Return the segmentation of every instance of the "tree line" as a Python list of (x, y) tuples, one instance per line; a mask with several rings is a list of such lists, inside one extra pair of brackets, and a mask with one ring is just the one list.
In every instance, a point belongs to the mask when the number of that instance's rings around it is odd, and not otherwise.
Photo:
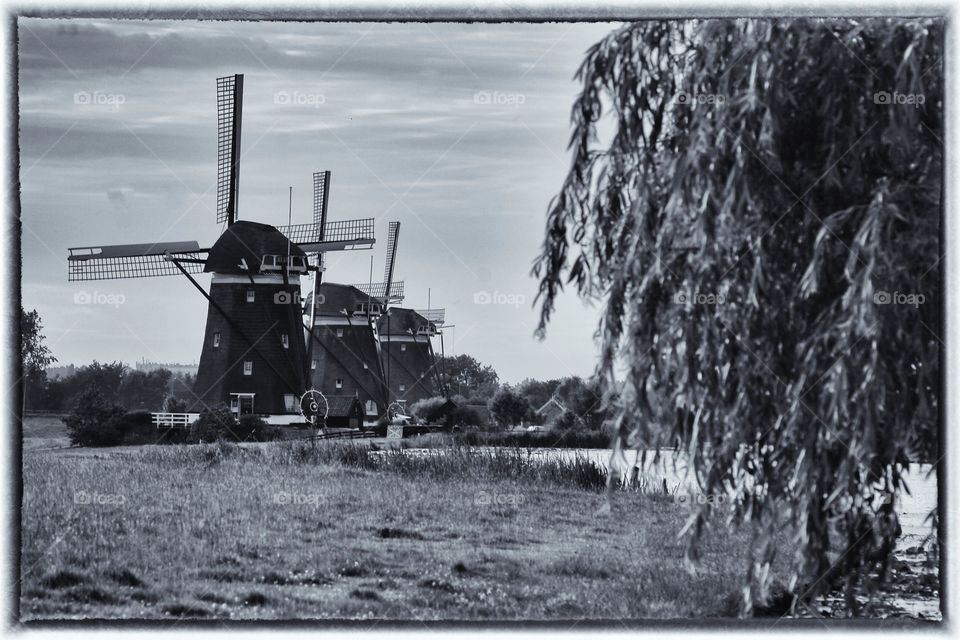
[[(494, 368), (467, 354), (439, 358), (437, 366), (449, 397), (458, 407), (450, 417), (455, 425), (502, 429), (523, 424), (531, 424), (599, 432), (607, 414), (602, 404), (598, 382), (574, 376), (543, 381), (529, 378), (516, 385), (503, 384)], [(133, 369), (121, 362), (100, 363), (96, 360), (60, 378), (50, 378), (45, 369), (57, 361), (44, 342), (41, 318), (35, 309), (29, 312), (21, 309), (22, 359), (24, 374), (24, 410), (66, 412), (91, 399), (83, 397), (86, 392), (96, 393), (99, 402), (131, 412), (140, 411), (184, 411), (193, 403), (195, 375), (173, 373), (165, 368), (146, 372)], [(449, 399), (437, 396), (414, 404), (409, 410), (429, 421), (437, 419), (436, 410)], [(546, 418), (536, 411), (554, 397), (562, 408)], [(493, 424), (483, 418), (477, 407), (486, 407)]]
[(50, 379), (46, 369), (58, 360), (44, 343), (45, 337), (42, 333), (42, 321), (37, 310), (26, 311), (21, 306), (21, 356), (24, 410), (43, 411), (70, 411), (76, 406), (85, 391), (96, 391), (107, 403), (121, 407), (128, 411), (185, 411), (194, 397), (192, 389), (196, 377), (188, 374), (174, 374), (165, 368), (147, 372), (132, 369), (121, 362), (101, 363), (95, 360), (89, 365), (80, 367), (66, 377)]

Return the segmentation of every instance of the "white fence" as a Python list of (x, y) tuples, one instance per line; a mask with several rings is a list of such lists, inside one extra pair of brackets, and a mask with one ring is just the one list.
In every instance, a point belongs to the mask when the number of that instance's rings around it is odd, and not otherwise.
[(153, 424), (158, 427), (186, 429), (199, 417), (199, 413), (180, 413), (158, 412), (151, 414)]

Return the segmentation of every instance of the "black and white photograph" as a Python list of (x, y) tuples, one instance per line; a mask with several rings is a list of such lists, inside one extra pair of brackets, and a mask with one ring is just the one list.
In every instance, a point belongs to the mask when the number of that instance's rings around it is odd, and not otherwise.
[(931, 631), (948, 630), (948, 541), (957, 512), (947, 510), (947, 289), (951, 236), (948, 128), (952, 15), (931, 5), (872, 12), (722, 9), (542, 7), (355, 8), (171, 7), (24, 5), (7, 11), (7, 246), (8, 326), (7, 628), (20, 631), (89, 628), (354, 630), (585, 630)]

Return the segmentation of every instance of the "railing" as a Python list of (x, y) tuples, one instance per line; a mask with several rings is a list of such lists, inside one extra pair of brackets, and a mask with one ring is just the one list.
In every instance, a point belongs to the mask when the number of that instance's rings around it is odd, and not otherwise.
[(183, 429), (189, 428), (192, 423), (199, 417), (199, 413), (184, 413), (158, 412), (151, 414), (153, 423), (157, 428), (166, 427), (164, 428)]

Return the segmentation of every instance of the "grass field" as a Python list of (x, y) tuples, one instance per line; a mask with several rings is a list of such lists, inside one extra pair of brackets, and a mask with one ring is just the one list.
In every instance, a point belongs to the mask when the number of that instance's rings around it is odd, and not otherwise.
[(705, 541), (700, 573), (694, 578), (683, 569), (684, 544), (676, 538), (691, 508), (664, 495), (621, 494), (611, 513), (600, 516), (602, 475), (587, 468), (559, 468), (523, 458), (521, 452), (477, 456), (465, 451), (422, 457), (393, 453), (367, 455), (348, 445), (329, 443), (315, 451), (300, 443), (273, 443), (257, 446), (150, 446), (74, 456), (81, 451), (25, 450), (21, 616), (24, 620), (75, 618), (160, 618), (302, 619), (539, 620), (681, 618), (735, 614), (737, 587), (745, 569), (746, 536), (719, 531)]

